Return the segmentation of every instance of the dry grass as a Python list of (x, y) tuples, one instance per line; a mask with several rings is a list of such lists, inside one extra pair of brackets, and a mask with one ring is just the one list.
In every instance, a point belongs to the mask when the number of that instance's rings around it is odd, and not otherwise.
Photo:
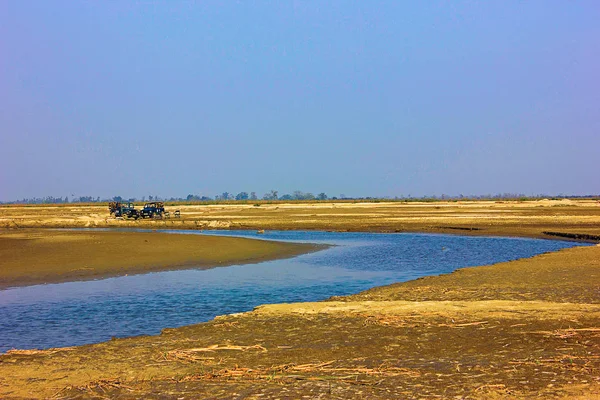
[(81, 205), (31, 206), (0, 206), (0, 228), (49, 227), (129, 227), (159, 229), (249, 229), (255, 230), (292, 229), (313, 229), (347, 231), (400, 231), (440, 232), (476, 235), (510, 235), (548, 237), (544, 232), (593, 235), (600, 236), (600, 203), (592, 200), (564, 200), (512, 201), (501, 202), (487, 201), (470, 201), (423, 203), (383, 202), (377, 203), (343, 202), (287, 203), (263, 204), (259, 207), (247, 204), (177, 205), (182, 217), (162, 220), (119, 220), (109, 217), (107, 204)]
[[(333, 399), (448, 398), (495, 399), (549, 398), (600, 399), (600, 246), (569, 249), (493, 266), (462, 269), (450, 274), (378, 288), (352, 296), (319, 303), (265, 305), (249, 313), (220, 317), (208, 323), (168, 330), (157, 336), (123, 339), (66, 350), (12, 351), (0, 357), (0, 398), (118, 398), (122, 399), (205, 398), (329, 398)], [(462, 234), (546, 237), (543, 231), (593, 235), (600, 234), (600, 208), (595, 201), (546, 201), (527, 202), (387, 203), (366, 204), (330, 203), (251, 205), (197, 205), (181, 207), (182, 221), (145, 221), (141, 226), (132, 221), (102, 220), (105, 211), (98, 208), (8, 207), (0, 208), (0, 224), (32, 226), (133, 226), (189, 228), (228, 227), (251, 229), (308, 229), (445, 232)]]

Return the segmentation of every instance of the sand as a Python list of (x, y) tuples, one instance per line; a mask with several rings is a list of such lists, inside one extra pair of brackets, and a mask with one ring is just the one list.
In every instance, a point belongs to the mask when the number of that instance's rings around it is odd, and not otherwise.
[(546, 232), (556, 232), (570, 234), (587, 234), (600, 238), (600, 202), (593, 200), (561, 200), (511, 201), (455, 201), (421, 202), (317, 202), (310, 203), (259, 202), (227, 204), (165, 205), (172, 215), (178, 208), (182, 217), (159, 220), (123, 220), (110, 217), (107, 204), (79, 205), (75, 204), (39, 206), (0, 206), (0, 228), (49, 227), (53, 228), (74, 227), (104, 228), (108, 227), (162, 229), (231, 229), (272, 230), (279, 229), (392, 232), (427, 232), (475, 235), (499, 235), (552, 238)]
[[(227, 399), (323, 398), (332, 399), (363, 398), (381, 399), (400, 398), (551, 398), (600, 399), (600, 246), (579, 247), (500, 264), (462, 269), (449, 274), (373, 289), (351, 296), (333, 298), (326, 302), (266, 305), (247, 313), (219, 317), (207, 323), (163, 331), (161, 335), (121, 339), (81, 347), (35, 351), (14, 351), (0, 356), (0, 398), (204, 398)], [(256, 229), (316, 229), (384, 231), (416, 231), (517, 236), (552, 237), (543, 232), (569, 234), (593, 242), (600, 231), (600, 208), (595, 201), (545, 201), (507, 204), (494, 202), (413, 204), (304, 204), (245, 206), (189, 206), (178, 223), (226, 225)], [(73, 223), (73, 218), (62, 214), (60, 223)], [(130, 226), (136, 222), (118, 221)]]
[[(571, 249), (491, 266), (467, 268), (448, 274), (370, 290), (353, 296), (338, 298), (326, 302), (266, 305), (247, 313), (219, 317), (210, 322), (176, 329), (165, 329), (161, 335), (112, 340), (106, 343), (63, 349), (15, 351), (0, 356), (0, 398), (218, 398), (368, 398), (379, 399), (402, 398), (568, 398), (591, 399), (600, 397), (600, 299), (598, 283), (600, 246)], [(568, 283), (569, 276), (591, 277), (578, 279), (572, 288)], [(526, 287), (545, 287), (545, 291), (522, 292)], [(515, 278), (514, 270), (527, 271)]]
[(240, 238), (143, 232), (20, 229), (0, 231), (0, 289), (8, 287), (79, 280), (84, 280), (176, 269), (192, 268), (203, 269), (234, 264), (257, 262), (277, 258), (290, 257), (321, 248), (313, 245), (272, 242)]

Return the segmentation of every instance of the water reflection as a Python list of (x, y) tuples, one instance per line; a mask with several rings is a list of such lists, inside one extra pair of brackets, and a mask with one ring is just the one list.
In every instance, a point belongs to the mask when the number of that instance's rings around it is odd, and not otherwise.
[[(209, 320), (218, 315), (249, 310), (258, 305), (268, 303), (322, 300), (330, 296), (350, 294), (372, 287), (434, 274), (446, 273), (465, 266), (481, 265), (529, 256), (576, 245), (569, 242), (525, 239), (470, 237), (416, 234), (388, 234), (276, 231), (258, 235), (252, 232), (220, 232), (202, 233), (257, 237), (262, 239), (325, 243), (337, 245), (326, 250), (290, 259), (204, 270), (190, 270), (154, 273), (92, 281), (33, 286), (0, 291), (0, 351), (16, 348), (43, 348), (84, 344), (107, 340), (114, 336), (119, 337), (159, 333), (162, 328), (181, 326)], [(183, 231), (187, 234), (198, 234), (198, 232)]]

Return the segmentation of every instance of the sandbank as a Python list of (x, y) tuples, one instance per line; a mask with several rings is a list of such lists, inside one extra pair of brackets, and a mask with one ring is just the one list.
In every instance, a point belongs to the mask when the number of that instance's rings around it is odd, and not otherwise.
[(0, 231), (0, 289), (8, 287), (79, 280), (84, 280), (177, 269), (194, 268), (203, 269), (234, 264), (258, 262), (278, 258), (285, 258), (316, 250), (323, 247), (309, 244), (286, 243), (240, 238), (146, 232), (100, 231), (80, 230), (19, 229)]

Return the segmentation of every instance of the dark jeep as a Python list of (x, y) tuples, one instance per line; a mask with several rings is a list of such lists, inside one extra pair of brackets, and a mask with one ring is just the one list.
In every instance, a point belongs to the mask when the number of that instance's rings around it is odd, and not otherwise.
[(151, 202), (145, 204), (143, 209), (141, 210), (140, 214), (142, 218), (162, 218), (163, 214), (165, 211), (163, 202)]
[(137, 219), (141, 216), (139, 211), (135, 209), (134, 204), (130, 202), (126, 203), (118, 202), (110, 202), (109, 207), (110, 213), (116, 217), (131, 218)]

